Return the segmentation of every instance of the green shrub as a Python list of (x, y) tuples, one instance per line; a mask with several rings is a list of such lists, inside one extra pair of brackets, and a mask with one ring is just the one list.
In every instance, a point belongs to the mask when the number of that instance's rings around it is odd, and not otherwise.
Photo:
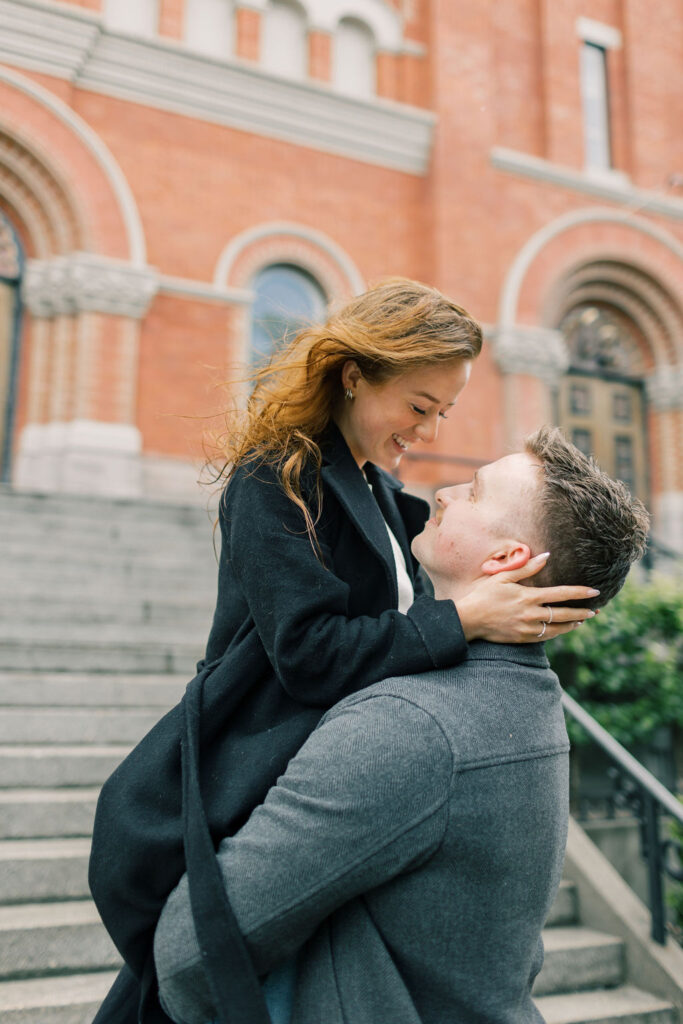
[[(665, 725), (683, 727), (683, 585), (679, 579), (656, 578), (644, 585), (629, 581), (619, 595), (594, 619), (547, 645), (548, 655), (566, 690), (620, 742), (626, 746), (648, 742), (659, 727)], [(585, 741), (585, 733), (569, 722), (572, 741), (579, 744)]]

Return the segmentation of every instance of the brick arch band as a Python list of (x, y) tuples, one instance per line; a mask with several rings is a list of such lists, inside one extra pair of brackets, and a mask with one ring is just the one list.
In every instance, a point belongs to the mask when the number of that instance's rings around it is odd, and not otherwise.
[(4, 195), (7, 206), (13, 207), (32, 241), (37, 256), (57, 255), (80, 249), (127, 262), (134, 267), (146, 266), (146, 246), (139, 212), (127, 181), (110, 151), (89, 125), (66, 104), (42, 86), (13, 69), (0, 66), (0, 196)]

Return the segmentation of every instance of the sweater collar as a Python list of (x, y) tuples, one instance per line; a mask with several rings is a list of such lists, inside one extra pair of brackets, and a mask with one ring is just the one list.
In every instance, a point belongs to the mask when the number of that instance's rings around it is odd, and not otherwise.
[(476, 640), (469, 643), (467, 660), (502, 660), (514, 662), (520, 664), (542, 668), (550, 668), (544, 642), (521, 644), (500, 644), (482, 640)]

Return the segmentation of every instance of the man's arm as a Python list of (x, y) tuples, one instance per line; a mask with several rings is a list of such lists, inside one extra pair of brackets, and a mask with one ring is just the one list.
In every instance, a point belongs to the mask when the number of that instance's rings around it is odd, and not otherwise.
[[(263, 975), (295, 953), (321, 923), (339, 906), (425, 860), (437, 849), (445, 830), (453, 765), (451, 749), (435, 718), (403, 697), (379, 695), (349, 699), (325, 718), (239, 833), (221, 843), (218, 858), (230, 902), (258, 973)], [(197, 986), (197, 976), (187, 969), (196, 964), (201, 977), (201, 959), (192, 921), (186, 876), (168, 899), (157, 929), (155, 955), (161, 987), (175, 975), (178, 983)]]

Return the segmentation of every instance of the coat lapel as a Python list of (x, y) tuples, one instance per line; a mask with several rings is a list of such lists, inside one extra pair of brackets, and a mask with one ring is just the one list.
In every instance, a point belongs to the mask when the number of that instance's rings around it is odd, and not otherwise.
[(375, 465), (368, 463), (365, 468), (366, 475), (372, 487), (373, 494), (385, 520), (401, 547), (409, 573), (411, 562), (411, 555), (408, 535), (396, 503), (402, 484), (386, 473), (378, 469)]
[(398, 602), (398, 589), (393, 552), (383, 517), (378, 504), (374, 499), (364, 475), (352, 457), (341, 434), (336, 426), (331, 425), (327, 443), (323, 448), (323, 465), (321, 471), (322, 478), (333, 492), (363, 539), (379, 559), (386, 572), (390, 592), (396, 607)]

